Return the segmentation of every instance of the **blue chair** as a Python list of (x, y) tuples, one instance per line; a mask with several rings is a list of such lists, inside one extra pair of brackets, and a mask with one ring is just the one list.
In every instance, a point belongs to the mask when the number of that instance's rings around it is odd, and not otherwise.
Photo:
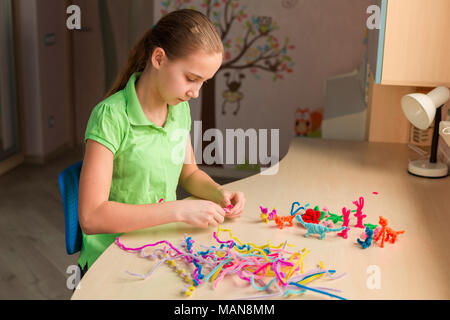
[(63, 170), (59, 175), (59, 187), (63, 203), (65, 223), (65, 232), (66, 250), (69, 255), (79, 252), (81, 250), (82, 240), (82, 232), (79, 224), (78, 213), (78, 205), (79, 183), (80, 173), (82, 165), (82, 161), (80, 161)]

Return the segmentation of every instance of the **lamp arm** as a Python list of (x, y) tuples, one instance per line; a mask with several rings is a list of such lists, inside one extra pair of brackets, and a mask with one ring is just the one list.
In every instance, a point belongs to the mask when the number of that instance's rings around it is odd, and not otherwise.
[(440, 107), (436, 109), (436, 113), (434, 123), (434, 127), (433, 132), (431, 149), (430, 156), (430, 163), (436, 163), (437, 161), (438, 137), (439, 139), (439, 123), (441, 122), (442, 116), (442, 109), (443, 105), (440, 106)]

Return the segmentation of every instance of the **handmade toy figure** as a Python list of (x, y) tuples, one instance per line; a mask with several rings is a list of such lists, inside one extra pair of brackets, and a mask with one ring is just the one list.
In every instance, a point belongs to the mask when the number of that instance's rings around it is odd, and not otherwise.
[(298, 211), (295, 215), (289, 216), (280, 216), (276, 215), (274, 218), (275, 223), (277, 224), (280, 229), (283, 229), (285, 225), (285, 222), (287, 222), (289, 226), (293, 226), (293, 221), (294, 217), (298, 215), (299, 213)]
[(268, 219), (271, 220), (272, 220), (277, 216), (277, 212), (275, 208), (268, 214)]
[(328, 216), (328, 212), (322, 211), (321, 212), (319, 206), (315, 206), (313, 210), (315, 211), (319, 211), (320, 212), (320, 216), (318, 220), (320, 221)]
[[(291, 206), (290, 216), (291, 215), (293, 215), (301, 210), (306, 210), (306, 208), (310, 205), (308, 204), (304, 205), (306, 206), (301, 206), (299, 202), (293, 202)], [(295, 209), (295, 205), (298, 205), (297, 209), (296, 207)]]
[[(302, 221), (308, 223), (318, 224), (321, 214), (321, 212), (310, 208), (306, 210), (306, 211), (301, 217)], [(297, 220), (301, 222), (302, 222), (298, 218)]]
[[(368, 227), (373, 231), (373, 239), (377, 238), (377, 237), (379, 234), (381, 230), (381, 228), (382, 227), (378, 226), (374, 229), (370, 228), (370, 226), (365, 226)], [(363, 231), (360, 236), (361, 239), (364, 240), (367, 238), (367, 235), (365, 231)]]
[(329, 228), (335, 228), (335, 226), (333, 222), (331, 221), (326, 221), (328, 220), (324, 221), (321, 223), (321, 224)]
[(321, 212), (325, 213), (324, 214), (323, 218), (327, 218), (329, 217), (329, 213), (327, 212), (329, 212), (329, 208), (326, 206), (324, 206)]
[(267, 223), (270, 221), (268, 220), (273, 220), (277, 213), (275, 209), (272, 210), (272, 212), (268, 213), (268, 208), (265, 208), (261, 206), (260, 207), (261, 212), (260, 217), (262, 220), (263, 221)]
[(378, 227), (377, 226), (377, 225), (372, 224), (368, 223), (363, 225), (366, 227), (368, 227), (372, 230), (373, 230)]
[(343, 237), (341, 238), (347, 239), (348, 237), (348, 232), (350, 229), (350, 227), (346, 226), (344, 230), (338, 233), (337, 235)]
[(311, 234), (320, 234), (320, 240), (322, 240), (327, 232), (337, 232), (341, 231), (345, 229), (345, 227), (343, 227), (335, 229), (329, 228), (323, 225), (311, 223), (307, 223), (303, 221), (302, 216), (300, 219), (301, 224), (307, 229), (308, 233), (304, 236), (307, 237)]
[(327, 221), (331, 220), (334, 224), (335, 224), (340, 221), (343, 221), (343, 216), (338, 216), (337, 214), (329, 213), (329, 217), (326, 218)]
[(384, 218), (381, 216), (379, 216), (379, 224), (381, 225), (381, 229), (379, 233), (375, 239), (376, 243), (381, 237), (381, 248), (384, 248), (385, 235), (386, 233), (386, 228), (388, 224), (388, 220)]
[(266, 223), (268, 223), (269, 222), (268, 217), (268, 209), (266, 208), (262, 208), (264, 207), (260, 206), (261, 214), (260, 213), (260, 218)]
[(372, 230), (368, 227), (367, 226), (365, 232), (367, 237), (366, 238), (364, 241), (360, 239), (357, 239), (357, 241), (361, 246), (364, 249), (368, 248), (371, 245), (373, 236), (373, 230)]
[(391, 243), (395, 243), (396, 240), (398, 235), (401, 234), (405, 233), (405, 230), (398, 231), (394, 231), (394, 230), (388, 227), (386, 229), (386, 239), (384, 240), (389, 241), (389, 239)]
[(357, 218), (357, 224), (354, 226), (357, 228), (364, 228), (363, 221), (363, 219), (367, 217), (367, 215), (363, 215), (362, 212), (362, 211), (364, 204), (364, 198), (360, 196), (359, 201), (354, 201), (353, 204), (355, 204), (357, 206), (357, 210), (354, 216)]
[(349, 221), (350, 221), (349, 217), (351, 212), (350, 211), (350, 210), (345, 207), (343, 207), (342, 212), (343, 221), (343, 225), (342, 226), (348, 227), (349, 225)]

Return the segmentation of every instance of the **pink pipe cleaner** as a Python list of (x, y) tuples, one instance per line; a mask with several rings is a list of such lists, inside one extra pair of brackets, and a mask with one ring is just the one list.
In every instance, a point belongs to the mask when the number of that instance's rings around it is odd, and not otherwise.
[(342, 211), (343, 217), (343, 224), (342, 226), (348, 227), (349, 225), (349, 221), (350, 221), (349, 217), (351, 212), (350, 209), (345, 208), (347, 207), (343, 207)]
[(363, 228), (364, 230), (365, 226), (363, 224), (363, 219), (368, 216), (362, 214), (362, 209), (364, 206), (364, 198), (360, 196), (359, 201), (354, 201), (353, 204), (355, 204), (357, 207), (357, 211), (354, 215), (357, 219), (357, 224), (354, 226), (357, 228)]

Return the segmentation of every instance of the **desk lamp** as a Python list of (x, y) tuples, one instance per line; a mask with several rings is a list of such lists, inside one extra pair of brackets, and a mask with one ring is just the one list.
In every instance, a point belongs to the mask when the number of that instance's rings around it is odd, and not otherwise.
[(448, 165), (437, 161), (437, 149), (439, 134), (439, 127), (441, 120), (442, 107), (450, 100), (450, 90), (445, 87), (438, 87), (426, 94), (414, 93), (403, 96), (401, 102), (403, 112), (409, 121), (416, 127), (425, 131), (431, 124), (435, 120), (434, 130), (433, 131), (431, 151), (429, 160), (418, 160), (410, 161), (408, 167), (408, 172), (416, 176), (432, 178), (442, 178), (448, 176)]

